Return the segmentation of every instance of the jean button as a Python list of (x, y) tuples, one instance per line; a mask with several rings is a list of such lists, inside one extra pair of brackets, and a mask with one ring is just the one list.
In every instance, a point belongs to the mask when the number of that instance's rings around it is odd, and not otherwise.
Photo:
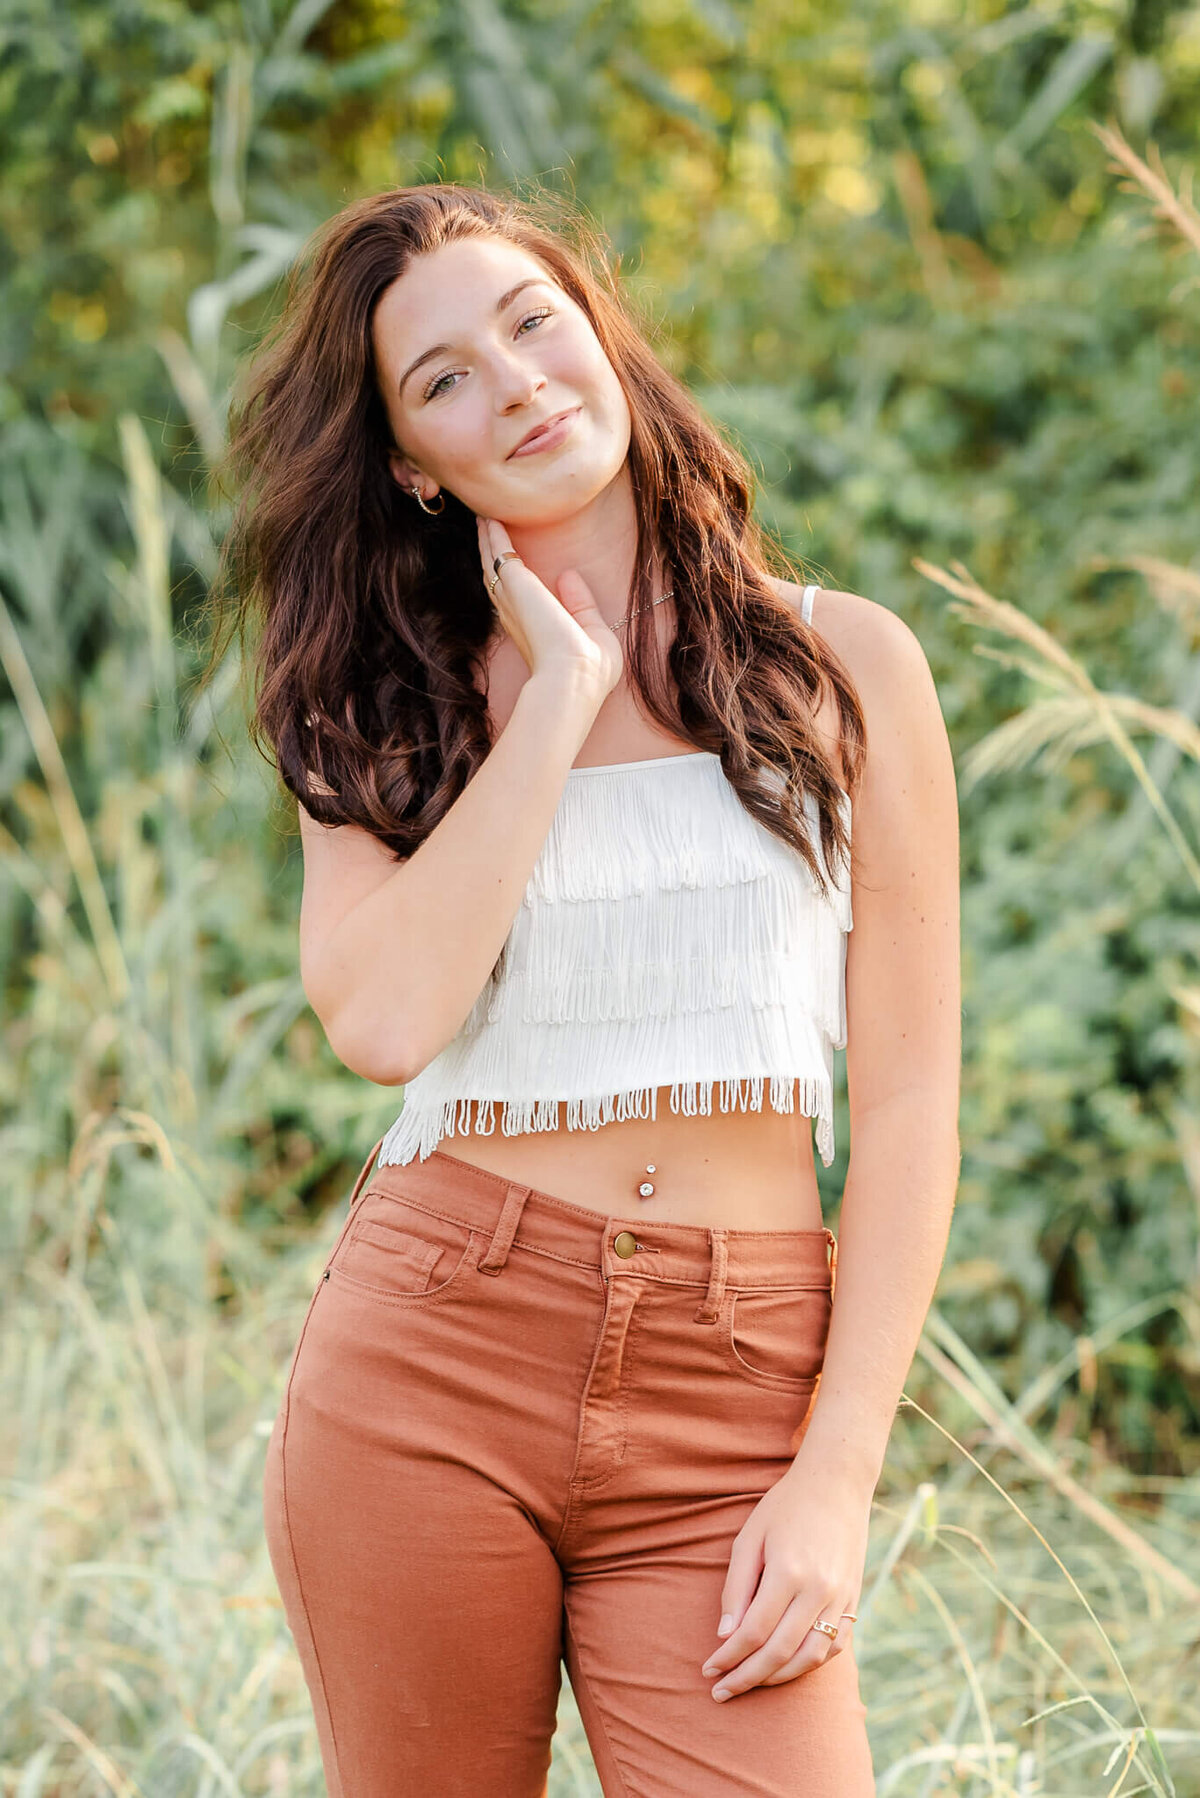
[(616, 1254), (623, 1258), (629, 1258), (636, 1252), (636, 1237), (630, 1231), (621, 1231), (615, 1237), (612, 1245)]

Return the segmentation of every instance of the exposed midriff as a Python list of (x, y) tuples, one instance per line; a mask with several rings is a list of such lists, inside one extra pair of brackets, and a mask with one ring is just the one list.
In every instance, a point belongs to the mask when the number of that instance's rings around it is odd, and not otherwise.
[[(821, 1229), (822, 1215), (813, 1154), (810, 1118), (797, 1114), (732, 1110), (691, 1116), (673, 1115), (669, 1103), (669, 1088), (659, 1088), (656, 1119), (636, 1118), (610, 1123), (595, 1131), (543, 1131), (519, 1136), (462, 1134), (443, 1138), (437, 1151), (609, 1216), (748, 1230)], [(647, 1181), (656, 1187), (652, 1197), (639, 1197), (638, 1186)]]

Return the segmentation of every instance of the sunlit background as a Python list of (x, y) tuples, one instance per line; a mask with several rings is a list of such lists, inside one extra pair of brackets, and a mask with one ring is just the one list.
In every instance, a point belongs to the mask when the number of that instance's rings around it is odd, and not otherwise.
[[(225, 518), (210, 488), (233, 372), (277, 309), (297, 247), (339, 205), (385, 186), (447, 178), (569, 194), (603, 227), (655, 346), (759, 472), (758, 513), (817, 581), (867, 594), (910, 622), (934, 667), (961, 783), (964, 981), (963, 1170), (949, 1253), (879, 1484), (856, 1645), (881, 1795), (1040, 1798), (1199, 1793), (1200, 1403), (1200, 219), (1190, 196), (1200, 116), (1200, 10), (1165, 0), (836, 4), (783, 0), (245, 1), (9, 0), (0, 19), (0, 919), (6, 1006), (0, 1067), (5, 1291), (0, 1328), (0, 1791), (15, 1798), (319, 1798), (324, 1791), (310, 1710), (260, 1533), (261, 1461), (295, 1333), (360, 1162), (399, 1102), (338, 1064), (301, 992), (296, 953), (301, 864), (293, 808), (245, 737), (246, 694), (236, 645), (205, 687), (206, 592)], [(565, 1679), (550, 1798), (600, 1791)], [(820, 1176), (834, 1227), (849, 1135), (842, 1091), (838, 1163)]]

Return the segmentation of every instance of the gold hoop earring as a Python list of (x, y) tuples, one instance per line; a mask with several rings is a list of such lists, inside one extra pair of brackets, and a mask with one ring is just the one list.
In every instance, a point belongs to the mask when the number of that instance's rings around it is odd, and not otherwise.
[(427, 504), (421, 494), (419, 487), (413, 486), (410, 490), (416, 498), (423, 511), (432, 515), (439, 515), (445, 508), (445, 495), (440, 493), (436, 496), (441, 501), (437, 507), (433, 507)]

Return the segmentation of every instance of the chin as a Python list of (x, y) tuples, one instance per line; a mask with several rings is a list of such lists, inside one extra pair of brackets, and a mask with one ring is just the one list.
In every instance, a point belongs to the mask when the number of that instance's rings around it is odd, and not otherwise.
[(538, 490), (523, 496), (507, 496), (490, 515), (501, 519), (505, 524), (529, 527), (545, 527), (563, 523), (575, 517), (608, 489), (614, 477), (611, 473), (588, 470), (564, 474), (554, 482), (552, 491)]

